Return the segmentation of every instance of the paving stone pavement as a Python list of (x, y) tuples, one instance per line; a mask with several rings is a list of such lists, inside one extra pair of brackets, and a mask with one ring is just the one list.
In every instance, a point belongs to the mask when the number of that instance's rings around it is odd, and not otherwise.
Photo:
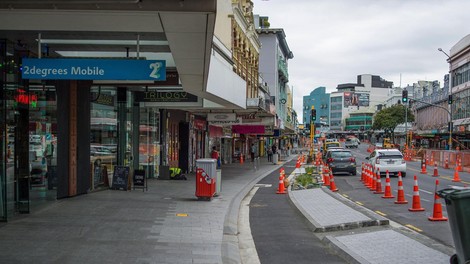
[[(210, 201), (200, 201), (195, 196), (196, 183), (194, 175), (188, 175), (188, 181), (177, 181), (150, 179), (148, 191), (137, 190), (127, 191), (107, 190), (94, 192), (81, 196), (50, 202), (47, 206), (28, 215), (21, 215), (0, 226), (0, 263), (179, 263), (241, 263), (238, 242), (238, 214), (241, 201), (259, 180), (282, 166), (282, 163), (276, 164), (268, 163), (266, 159), (261, 158), (257, 167), (252, 163), (223, 165), (222, 170), (221, 193)], [(342, 255), (353, 263), (447, 263), (450, 255), (446, 252), (430, 246), (417, 239), (389, 226), (388, 220), (339, 198), (327, 190), (323, 188), (303, 191), (289, 191), (289, 196), (293, 202), (324, 238), (325, 243), (329, 243)], [(415, 262), (405, 261), (408, 250), (400, 250), (400, 261), (378, 258), (385, 255), (392, 245), (404, 249), (398, 245), (406, 245), (406, 249), (419, 248), (420, 256), (413, 255)], [(384, 239), (392, 243), (379, 247)], [(297, 158), (291, 154), (290, 159)]]

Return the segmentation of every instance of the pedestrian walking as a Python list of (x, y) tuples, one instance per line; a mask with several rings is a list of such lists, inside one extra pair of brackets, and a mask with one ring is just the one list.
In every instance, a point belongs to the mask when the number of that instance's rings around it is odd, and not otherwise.
[(267, 150), (267, 154), (268, 162), (272, 162), (273, 156), (273, 152), (271, 147), (268, 147)]
[(217, 160), (217, 168), (220, 169), (221, 165), (221, 163), (219, 153), (216, 148), (216, 146), (213, 146), (211, 154), (211, 158)]
[(252, 143), (250, 152), (251, 156), (251, 161), (254, 162), (255, 155), (256, 149), (255, 145), (253, 144), (255, 143)]

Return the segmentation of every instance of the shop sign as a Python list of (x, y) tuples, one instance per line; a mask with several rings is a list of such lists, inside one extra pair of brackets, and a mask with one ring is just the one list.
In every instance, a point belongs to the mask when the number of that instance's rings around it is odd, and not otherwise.
[(272, 126), (265, 126), (265, 133), (263, 134), (268, 135), (274, 135), (274, 131)]
[(135, 100), (138, 102), (196, 102), (198, 101), (198, 97), (192, 94), (182, 91), (149, 91), (147, 92), (135, 92)]
[(214, 125), (225, 126), (234, 125), (238, 125), (242, 123), (242, 119), (240, 118), (238, 118), (234, 121), (227, 121), (223, 120), (217, 121), (209, 121), (208, 120), (209, 124)]
[(234, 113), (208, 113), (207, 116), (207, 121), (236, 121), (237, 119), (236, 114)]
[(24, 58), (22, 62), (22, 66), (21, 70), (23, 79), (47, 80), (141, 80), (164, 81), (166, 78), (166, 61), (162, 60), (139, 60), (107, 59), (50, 59), (44, 58), (40, 59), (28, 58)]
[(206, 122), (206, 121), (198, 119), (194, 119), (194, 128), (200, 130), (205, 130)]
[(92, 93), (93, 98), (97, 98), (91, 102), (95, 103), (108, 106), (114, 106), (114, 96), (107, 94), (102, 94)]
[(231, 137), (232, 135), (232, 131), (231, 127), (223, 127), (223, 137)]

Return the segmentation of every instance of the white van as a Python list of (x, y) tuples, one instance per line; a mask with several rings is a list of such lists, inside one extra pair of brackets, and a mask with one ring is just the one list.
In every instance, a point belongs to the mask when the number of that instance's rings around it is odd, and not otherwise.
[(358, 146), (360, 143), (360, 141), (356, 138), (347, 138), (345, 141), (345, 147), (348, 148), (358, 148)]

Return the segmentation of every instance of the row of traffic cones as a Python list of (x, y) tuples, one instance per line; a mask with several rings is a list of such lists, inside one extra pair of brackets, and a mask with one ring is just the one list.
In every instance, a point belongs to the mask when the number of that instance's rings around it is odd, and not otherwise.
[[(385, 191), (382, 191), (382, 188), (380, 178), (380, 171), (378, 168), (375, 173), (373, 167), (369, 164), (363, 164), (361, 176), (361, 181), (376, 194), (385, 194), (381, 197), (385, 199), (394, 198), (391, 190), (389, 173), (390, 172), (386, 171), (386, 180)], [(436, 182), (435, 199), (433, 209), (433, 215), (427, 218), (431, 221), (447, 221), (447, 218), (442, 215), (442, 206), (439, 201), (439, 197), (436, 193), (439, 182), (437, 179)], [(408, 211), (415, 212), (424, 211), (425, 209), (421, 207), (419, 192), (418, 181), (416, 174), (414, 178), (413, 197), (412, 206)], [(394, 204), (409, 204), (405, 197), (403, 186), (403, 182), (401, 173), (399, 171), (398, 178), (398, 185), (397, 198)]]

